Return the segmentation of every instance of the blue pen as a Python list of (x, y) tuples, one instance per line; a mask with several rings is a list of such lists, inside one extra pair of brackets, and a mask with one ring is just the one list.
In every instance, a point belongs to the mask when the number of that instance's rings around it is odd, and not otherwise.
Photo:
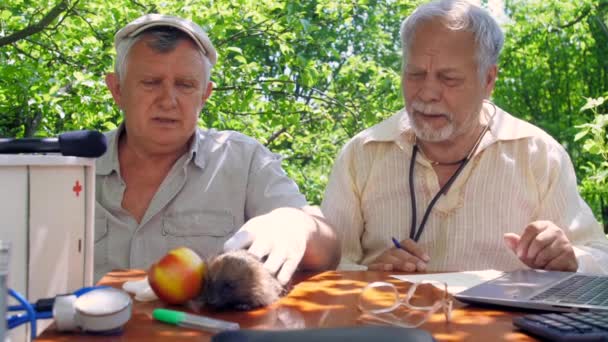
[[(404, 250), (404, 251), (408, 252), (400, 243), (396, 238), (392, 237), (392, 241), (395, 247), (395, 248)], [(421, 258), (424, 262), (428, 262), (430, 259), (427, 254), (423, 254), (422, 258)], [(423, 270), (426, 268), (424, 267), (419, 270)]]
[(399, 242), (395, 237), (393, 237), (391, 238), (393, 243), (395, 247), (395, 248), (400, 249), (401, 249), (405, 250)]

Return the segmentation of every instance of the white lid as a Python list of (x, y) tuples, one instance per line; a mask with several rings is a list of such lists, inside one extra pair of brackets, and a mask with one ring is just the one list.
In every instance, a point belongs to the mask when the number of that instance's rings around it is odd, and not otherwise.
[(75, 307), (79, 314), (82, 314), (90, 316), (99, 316), (110, 315), (122, 311), (131, 304), (131, 298), (127, 293), (121, 290), (114, 288), (101, 288), (86, 293), (82, 295), (76, 300)]

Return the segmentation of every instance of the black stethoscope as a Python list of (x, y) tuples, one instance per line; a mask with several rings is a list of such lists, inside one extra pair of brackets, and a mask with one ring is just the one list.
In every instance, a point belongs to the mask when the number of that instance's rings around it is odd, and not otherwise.
[(423, 218), (417, 230), (416, 227), (417, 218), (416, 211), (416, 198), (414, 188), (414, 170), (416, 157), (419, 149), (417, 143), (414, 144), (409, 168), (409, 185), (411, 204), (411, 213), (412, 211), (410, 232), (409, 236), (413, 241), (418, 242), (432, 209), (440, 197), (442, 195), (446, 193), (452, 184), (470, 160), (477, 149), (483, 137), (489, 129), (496, 113), (496, 107), (491, 101), (483, 100), (493, 106), (493, 113), (489, 121), (485, 126), (476, 142), (471, 149), (467, 156), (463, 159), (449, 164), (460, 164), (458, 168), (432, 199), (424, 213)]

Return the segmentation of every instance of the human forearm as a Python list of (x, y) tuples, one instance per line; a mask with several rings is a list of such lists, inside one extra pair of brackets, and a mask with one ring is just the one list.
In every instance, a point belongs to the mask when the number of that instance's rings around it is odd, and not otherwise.
[(309, 218), (301, 218), (307, 220), (311, 219), (315, 223), (310, 225), (311, 230), (307, 244), (305, 253), (300, 264), (300, 269), (305, 270), (317, 271), (331, 269), (335, 269), (339, 263), (341, 254), (339, 242), (334, 230), (327, 221), (318, 207), (306, 206), (300, 211)]

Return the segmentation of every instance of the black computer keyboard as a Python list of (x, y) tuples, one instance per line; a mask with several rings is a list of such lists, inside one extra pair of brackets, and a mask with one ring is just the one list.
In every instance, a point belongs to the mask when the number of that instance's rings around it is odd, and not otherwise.
[(553, 341), (608, 341), (608, 311), (597, 311), (593, 312), (554, 313), (540, 314), (531, 314), (519, 317), (513, 319), (513, 324), (525, 332), (537, 337)]

